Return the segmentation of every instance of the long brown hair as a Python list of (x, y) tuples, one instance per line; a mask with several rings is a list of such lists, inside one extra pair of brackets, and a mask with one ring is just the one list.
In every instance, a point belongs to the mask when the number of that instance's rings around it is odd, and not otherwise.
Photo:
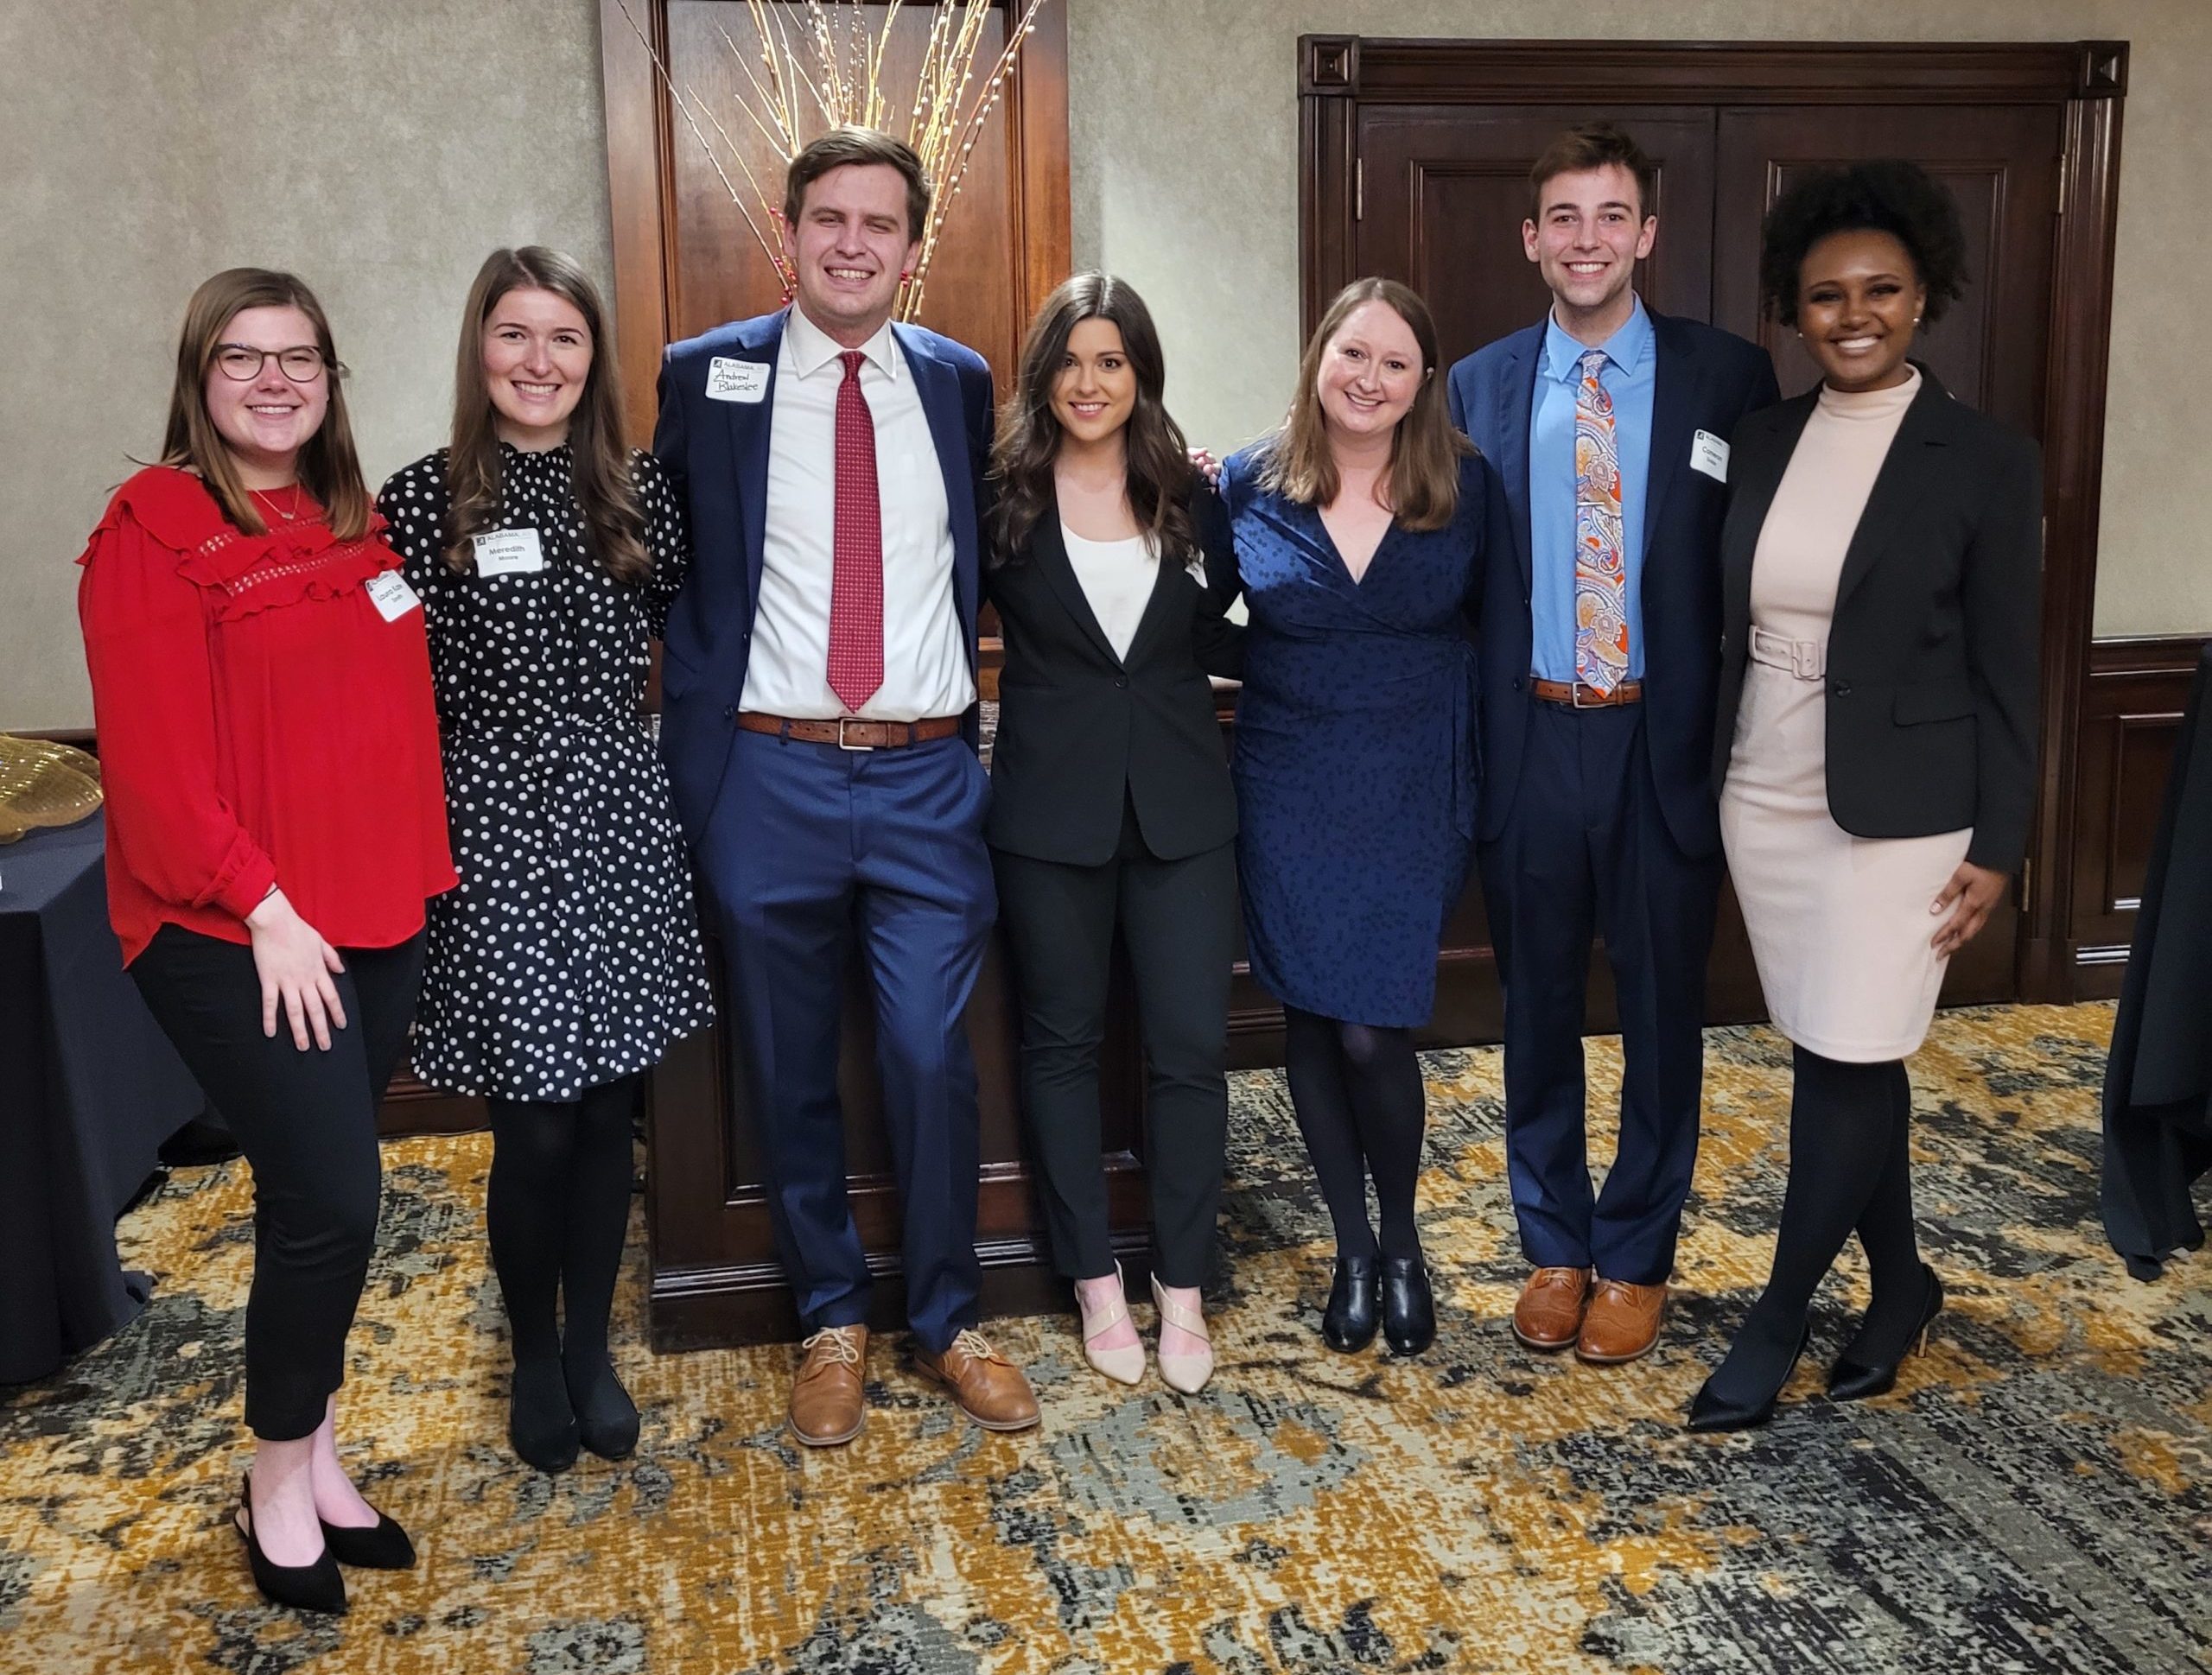
[(359, 540), (368, 530), (372, 504), (359, 460), (343, 394), (346, 369), (338, 360), (327, 314), (304, 282), (291, 274), (256, 268), (237, 268), (219, 272), (200, 285), (188, 301), (178, 349), (176, 371), (159, 464), (196, 473), (234, 527), (249, 535), (266, 534), (266, 523), (238, 474), (234, 457), (208, 414), (204, 391), (208, 372), (226, 331), (238, 314), (254, 308), (296, 308), (310, 320), (324, 362), (327, 403), (322, 423), (298, 451), (297, 474), (308, 494), (324, 508), (327, 527), (340, 540)]
[(1264, 488), (1302, 504), (1325, 507), (1334, 502), (1341, 485), (1318, 393), (1319, 369), (1328, 345), (1356, 308), (1377, 301), (1399, 314), (1414, 334), (1422, 361), (1422, 383), (1409, 409), (1395, 428), (1388, 485), (1389, 502), (1400, 525), (1413, 531), (1437, 530), (1451, 522), (1458, 509), (1459, 460), (1476, 452), (1471, 443), (1451, 426), (1439, 365), (1438, 339), (1431, 314), (1418, 293), (1394, 280), (1371, 277), (1355, 281), (1338, 294), (1305, 348), (1289, 414), (1266, 444), (1259, 479)]
[(995, 567), (1014, 559), (1054, 502), (1053, 466), (1064, 434), (1051, 402), (1074, 327), (1084, 320), (1103, 319), (1116, 326), (1138, 389), (1124, 435), (1128, 498), (1136, 522), (1147, 531), (1163, 562), (1185, 563), (1197, 552), (1195, 529), (1185, 499), (1194, 477), (1184, 435), (1163, 406), (1164, 359), (1151, 315), (1138, 294), (1124, 282), (1103, 272), (1078, 273), (1061, 283), (1042, 305), (1024, 340), (1015, 386), (1001, 412), (990, 471), (1000, 489), (991, 517), (991, 563)]
[(623, 582), (640, 582), (652, 568), (645, 541), (645, 519), (634, 484), (624, 431), (613, 341), (605, 330), (606, 311), (595, 286), (574, 259), (543, 246), (495, 250), (480, 270), (465, 305), (456, 360), (453, 425), (446, 467), (451, 536), (445, 559), (451, 568), (465, 574), (474, 569), (472, 537), (487, 529), (497, 517), (500, 492), (500, 460), (494, 407), (483, 367), (483, 332), (493, 309), (505, 295), (518, 289), (543, 289), (569, 301), (584, 318), (594, 352), (583, 393), (569, 419), (568, 436), (576, 502), (588, 530), (589, 552), (613, 577)]

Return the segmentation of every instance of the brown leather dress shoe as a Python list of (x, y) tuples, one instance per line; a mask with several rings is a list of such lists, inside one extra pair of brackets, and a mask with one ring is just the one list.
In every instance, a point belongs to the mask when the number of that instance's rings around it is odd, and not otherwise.
[(865, 1424), (864, 1364), (868, 1330), (861, 1325), (825, 1327), (804, 1341), (804, 1355), (795, 1377), (786, 1424), (795, 1437), (810, 1446), (824, 1447), (847, 1443), (858, 1435)]
[(952, 1344), (938, 1355), (915, 1345), (914, 1365), (923, 1375), (944, 1386), (958, 1405), (979, 1425), (993, 1431), (1020, 1431), (1036, 1424), (1039, 1413), (1037, 1399), (1021, 1369), (999, 1354), (977, 1330), (962, 1329)]
[(1637, 1285), (1597, 1278), (1575, 1349), (1580, 1359), (1589, 1363), (1608, 1365), (1629, 1361), (1646, 1355), (1656, 1343), (1669, 1288), (1663, 1284)]
[(1525, 1283), (1513, 1312), (1511, 1326), (1516, 1337), (1528, 1347), (1548, 1352), (1564, 1349), (1574, 1344), (1581, 1329), (1590, 1278), (1588, 1270), (1567, 1267), (1539, 1267)]

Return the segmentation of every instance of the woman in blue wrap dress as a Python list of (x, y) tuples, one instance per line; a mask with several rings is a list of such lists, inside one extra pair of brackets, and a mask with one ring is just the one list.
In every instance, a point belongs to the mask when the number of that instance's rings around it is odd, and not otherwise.
[[(1338, 1253), (1322, 1333), (1333, 1348), (1357, 1352), (1382, 1328), (1398, 1354), (1416, 1354), (1433, 1338), (1433, 1307), (1414, 1215), (1426, 1105), (1412, 1035), (1430, 1016), (1440, 932), (1468, 878), (1476, 795), (1472, 612), (1490, 531), (1503, 516), (1496, 476), (1446, 420), (1433, 322), (1417, 295), (1392, 281), (1363, 280), (1337, 298), (1306, 352), (1290, 414), (1281, 428), (1225, 463), (1221, 479), (1251, 623), (1232, 766), (1239, 802), (1238, 859), (1252, 973), (1286, 1006), (1286, 1058), (1294, 1106), (1333, 1221)], [(1366, 1213), (1370, 1177), (1381, 1210), (1380, 1238)]]

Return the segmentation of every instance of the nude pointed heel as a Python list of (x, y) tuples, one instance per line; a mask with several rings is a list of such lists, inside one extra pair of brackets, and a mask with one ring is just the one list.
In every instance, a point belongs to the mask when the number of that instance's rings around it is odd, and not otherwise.
[(1153, 1296), (1161, 1326), (1173, 1325), (1207, 1342), (1207, 1348), (1197, 1355), (1170, 1355), (1162, 1348), (1158, 1356), (1162, 1380), (1178, 1392), (1190, 1396), (1200, 1393), (1211, 1379), (1215, 1365), (1208, 1329), (1203, 1316), (1169, 1299), (1155, 1274), (1151, 1280)]
[[(1109, 1348), (1097, 1346), (1093, 1341), (1128, 1317), (1125, 1297), (1119, 1294), (1110, 1307), (1095, 1315), (1084, 1305), (1080, 1289), (1077, 1292), (1085, 1360), (1097, 1372), (1123, 1385), (1135, 1386), (1142, 1380), (1145, 1365), (1145, 1352), (1141, 1342), (1120, 1348)], [(1117, 1288), (1122, 1284), (1119, 1263), (1116, 1265)]]

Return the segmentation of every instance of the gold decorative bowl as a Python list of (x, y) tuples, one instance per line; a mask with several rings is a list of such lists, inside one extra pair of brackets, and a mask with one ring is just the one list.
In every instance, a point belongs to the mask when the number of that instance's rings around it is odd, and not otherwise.
[(34, 828), (67, 826), (88, 817), (101, 806), (100, 768), (95, 757), (70, 746), (0, 733), (0, 845), (15, 841)]

